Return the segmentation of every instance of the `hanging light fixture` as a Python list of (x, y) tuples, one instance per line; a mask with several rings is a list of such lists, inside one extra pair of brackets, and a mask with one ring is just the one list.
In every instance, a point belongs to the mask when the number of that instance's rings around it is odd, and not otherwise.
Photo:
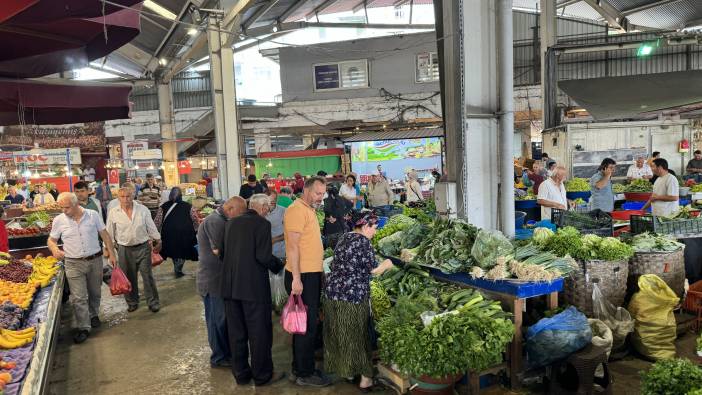
[(272, 161), (269, 159), (269, 161), (267, 165), (268, 168), (273, 167)]
[(154, 170), (154, 168), (153, 163), (150, 163), (148, 167), (148, 170)]

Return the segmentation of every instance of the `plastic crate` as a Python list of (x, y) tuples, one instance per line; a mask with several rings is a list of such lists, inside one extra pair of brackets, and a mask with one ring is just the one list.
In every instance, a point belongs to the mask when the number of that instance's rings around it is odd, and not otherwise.
[(675, 236), (683, 236), (702, 235), (702, 219), (698, 218), (661, 222), (657, 217), (650, 215), (631, 215), (630, 220), (631, 234), (638, 234), (646, 232), (651, 232), (659, 234), (667, 234)]
[[(613, 232), (612, 219), (610, 215), (601, 211), (590, 211), (584, 212), (574, 211), (579, 215), (573, 215), (573, 211), (562, 210), (556, 209), (552, 209), (552, 215), (551, 222), (555, 224), (560, 228), (570, 226), (574, 227), (584, 234), (594, 234), (605, 237), (612, 236)], [(582, 213), (587, 213), (590, 217), (583, 216)]]

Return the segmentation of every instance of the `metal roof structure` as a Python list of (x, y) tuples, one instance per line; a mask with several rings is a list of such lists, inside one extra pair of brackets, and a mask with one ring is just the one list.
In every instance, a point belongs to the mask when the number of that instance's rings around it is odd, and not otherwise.
[(421, 138), (430, 137), (444, 137), (444, 132), (443, 128), (435, 127), (437, 128), (426, 128), (402, 130), (392, 130), (370, 131), (356, 134), (343, 140), (346, 143), (352, 142), (373, 141), (396, 140)]

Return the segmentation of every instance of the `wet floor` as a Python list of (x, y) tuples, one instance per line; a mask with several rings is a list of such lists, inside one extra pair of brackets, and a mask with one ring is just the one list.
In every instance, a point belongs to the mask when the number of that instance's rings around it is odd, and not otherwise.
[[(298, 388), (284, 380), (269, 387), (236, 386), (229, 369), (212, 369), (209, 364), (209, 355), (202, 302), (195, 290), (196, 263), (188, 262), (185, 268), (187, 275), (179, 279), (174, 278), (171, 265), (169, 260), (154, 270), (162, 307), (159, 313), (151, 313), (143, 302), (135, 313), (127, 313), (124, 298), (111, 296), (107, 287), (103, 285), (101, 313), (103, 327), (94, 331), (84, 344), (73, 345), (71, 328), (72, 312), (70, 306), (64, 304), (60, 333), (49, 378), (49, 394), (242, 394), (285, 395), (302, 394), (360, 394), (351, 384), (341, 383), (325, 389)], [(623, 361), (610, 364), (614, 374), (616, 394), (639, 394), (638, 372), (647, 368), (648, 363), (634, 358), (628, 358)], [(291, 357), (289, 336), (280, 330), (280, 326), (274, 323), (274, 337), (273, 356), (276, 369), (289, 370)], [(688, 335), (679, 342), (679, 350), (686, 355), (692, 355), (690, 350), (694, 345), (694, 337)], [(515, 393), (494, 386), (487, 394), (511, 394)]]

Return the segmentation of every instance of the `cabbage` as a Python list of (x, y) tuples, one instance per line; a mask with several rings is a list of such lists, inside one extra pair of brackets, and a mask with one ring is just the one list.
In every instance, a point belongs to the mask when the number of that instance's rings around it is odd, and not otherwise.
[(536, 244), (540, 246), (544, 245), (549, 238), (554, 235), (554, 233), (551, 229), (543, 227), (539, 227), (534, 230), (533, 235), (533, 240)]
[(565, 182), (566, 192), (586, 192), (591, 190), (591, 188), (588, 180), (584, 178), (573, 178)]
[(597, 250), (597, 257), (602, 260), (609, 261), (628, 259), (633, 255), (634, 251), (632, 247), (613, 237), (606, 237), (601, 241)]
[(592, 234), (588, 234), (583, 236), (583, 246), (586, 248), (597, 249), (600, 244), (602, 240), (603, 239), (599, 236)]

